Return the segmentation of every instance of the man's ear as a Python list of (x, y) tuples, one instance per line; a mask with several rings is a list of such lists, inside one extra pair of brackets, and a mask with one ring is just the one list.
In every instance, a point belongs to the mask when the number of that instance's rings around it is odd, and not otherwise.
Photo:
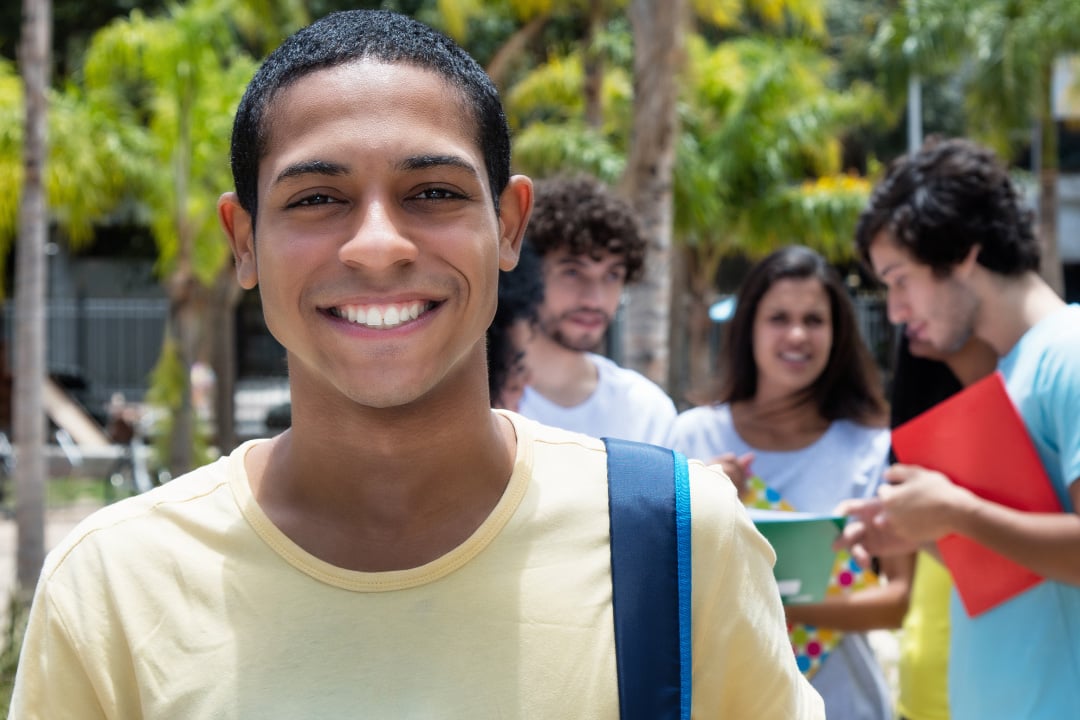
[(253, 224), (251, 216), (240, 204), (235, 192), (226, 192), (219, 197), (218, 206), (219, 219), (228, 238), (234, 259), (238, 282), (244, 288), (249, 290), (255, 287), (258, 282)]
[(972, 273), (978, 265), (977, 259), (981, 249), (981, 245), (976, 243), (971, 247), (963, 260), (955, 266), (953, 271), (954, 275), (961, 277), (970, 277)]
[(511, 271), (517, 264), (521, 246), (533, 205), (533, 187), (531, 179), (523, 175), (514, 175), (500, 196), (499, 219), (500, 244), (499, 259), (500, 270)]

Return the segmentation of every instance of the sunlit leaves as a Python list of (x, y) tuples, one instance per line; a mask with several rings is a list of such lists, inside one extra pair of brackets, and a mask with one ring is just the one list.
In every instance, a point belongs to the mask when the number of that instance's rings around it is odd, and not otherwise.
[(108, 99), (115, 123), (139, 126), (145, 130), (148, 155), (159, 169), (138, 188), (139, 199), (151, 210), (151, 227), (159, 249), (158, 272), (168, 276), (181, 252), (181, 233), (191, 233), (190, 257), (195, 274), (208, 285), (228, 257), (213, 213), (218, 194), (231, 184), (227, 162), (232, 113), (256, 63), (247, 55), (238, 51), (229, 23), (222, 21), (221, 5), (207, 0), (197, 0), (185, 6), (174, 6), (168, 16), (149, 18), (135, 12), (96, 33), (87, 54), (84, 77), (89, 91)]
[[(843, 227), (835, 213), (846, 213), (850, 225), (858, 211), (854, 203), (792, 202), (810, 184), (841, 173), (839, 138), (845, 129), (873, 117), (880, 111), (880, 101), (869, 87), (855, 86), (843, 92), (830, 88), (831, 61), (814, 49), (798, 42), (767, 39), (740, 39), (711, 48), (698, 39), (688, 45), (693, 70), (688, 74), (681, 115), (685, 134), (679, 146), (676, 176), (676, 223), (682, 237), (704, 255), (715, 255), (716, 250), (753, 252), (770, 249), (816, 209), (827, 215), (820, 220), (822, 228)], [(838, 244), (851, 239), (835, 235), (821, 249), (839, 250)], [(819, 186), (815, 197), (822, 198), (825, 185)]]

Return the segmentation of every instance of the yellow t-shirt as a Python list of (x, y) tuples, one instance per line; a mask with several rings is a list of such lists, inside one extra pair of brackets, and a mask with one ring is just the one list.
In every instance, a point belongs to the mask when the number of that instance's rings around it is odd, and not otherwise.
[(949, 618), (952, 581), (947, 569), (931, 555), (920, 551), (917, 560), (908, 612), (903, 623), (900, 638), (898, 712), (910, 720), (949, 720), (947, 677), (949, 646)]
[[(471, 537), (441, 558), (411, 570), (375, 573), (345, 571), (309, 555), (274, 526), (253, 499), (242, 461), (250, 443), (217, 462), (148, 493), (101, 510), (79, 526), (48, 557), (36, 595), (16, 683), (11, 718), (233, 719), (318, 718), (554, 718), (617, 719), (618, 707), (612, 624), (605, 453), (601, 441), (541, 426), (509, 413), (519, 439), (513, 473), (501, 501)], [(795, 667), (771, 570), (773, 551), (748, 520), (728, 479), (695, 462), (691, 468), (693, 583), (693, 714), (699, 718), (824, 718), (821, 701)]]

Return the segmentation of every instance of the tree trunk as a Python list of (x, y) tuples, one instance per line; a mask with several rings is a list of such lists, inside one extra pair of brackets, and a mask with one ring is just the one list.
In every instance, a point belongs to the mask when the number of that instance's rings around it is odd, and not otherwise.
[(230, 261), (216, 277), (211, 304), (208, 313), (210, 340), (210, 364), (215, 377), (214, 396), (215, 443), (222, 455), (230, 452), (238, 444), (235, 429), (235, 384), (237, 372), (236, 343), (236, 313), (239, 302), (243, 295), (243, 290), (236, 280), (234, 266)]
[(720, 253), (689, 253), (691, 268), (686, 274), (684, 287), (689, 288), (687, 309), (690, 359), (688, 388), (693, 404), (701, 403), (703, 397), (714, 384), (717, 376), (712, 343), (713, 323), (709, 314), (710, 307), (717, 298), (715, 285)]
[(633, 135), (626, 169), (622, 182), (622, 193), (638, 211), (649, 245), (645, 279), (628, 290), (624, 357), (628, 366), (641, 372), (665, 388), (669, 387), (669, 323), (671, 315), (671, 251), (673, 231), (673, 171), (677, 133), (677, 79), (683, 60), (685, 0), (658, 3), (653, 0), (632, 0), (629, 10), (634, 39), (634, 102)]
[(198, 299), (198, 281), (190, 271), (178, 270), (170, 280), (170, 306), (165, 345), (167, 350), (170, 342), (177, 353), (181, 371), (174, 380), (180, 383), (180, 391), (176, 406), (171, 408), (171, 435), (168, 447), (167, 469), (174, 478), (194, 468), (196, 420), (192, 399), (191, 370), (197, 359), (201, 340), (201, 314)]
[(667, 388), (678, 409), (684, 409), (691, 380), (691, 343), (688, 311), (690, 298), (685, 281), (689, 272), (689, 259), (686, 247), (672, 247), (669, 252), (671, 262), (670, 277), (672, 278), (668, 338), (669, 366), (667, 380)]
[(486, 69), (487, 73), (501, 93), (505, 92), (507, 80), (513, 61), (519, 58), (530, 42), (538, 36), (549, 19), (548, 13), (534, 17), (507, 39), (494, 54)]
[(1060, 297), (1064, 297), (1064, 272), (1060, 255), (1058, 240), (1058, 207), (1059, 139), (1051, 105), (1051, 83), (1052, 63), (1043, 68), (1044, 90), (1040, 94), (1038, 118), (1040, 137), (1038, 234), (1042, 247), (1041, 275)]
[(192, 77), (190, 71), (182, 77), (177, 96), (178, 136), (173, 158), (175, 218), (178, 247), (176, 267), (169, 279), (170, 327), (183, 370), (182, 390), (177, 407), (173, 408), (172, 431), (169, 447), (168, 470), (175, 477), (193, 469), (196, 425), (191, 388), (191, 370), (198, 357), (200, 338), (199, 328), (199, 282), (192, 267), (194, 255), (194, 228), (187, 215), (192, 146), (191, 115), (195, 94)]
[(45, 190), (45, 171), (47, 156), (47, 98), (51, 37), (51, 0), (24, 0), (22, 34), (19, 57), (25, 88), (26, 122), (24, 148), (25, 176), (19, 208), (19, 238), (17, 252), (15, 286), (15, 333), (16, 343), (13, 408), (14, 426), (17, 544), (17, 585), (20, 601), (31, 599), (44, 559), (44, 521), (46, 466), (44, 451), (46, 432), (44, 393), (46, 354), (46, 245), (48, 229)]

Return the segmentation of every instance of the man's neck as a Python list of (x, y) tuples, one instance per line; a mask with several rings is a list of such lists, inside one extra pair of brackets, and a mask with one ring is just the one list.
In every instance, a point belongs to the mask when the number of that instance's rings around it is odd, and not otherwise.
[(417, 401), (414, 406), (382, 410), (352, 406), (344, 400), (330, 401), (294, 387), (293, 428), (249, 453), (246, 462), (251, 488), (257, 502), (273, 523), (300, 546), (318, 558), (347, 569), (374, 571), (412, 568), (442, 556), (464, 541), (486, 519), (503, 494), (512, 471), (516, 447), (515, 434), (507, 419), (492, 413), (482, 392)]
[(983, 269), (974, 282), (980, 301), (980, 308), (976, 321), (975, 334), (991, 345), (999, 357), (1007, 354), (1027, 331), (1044, 319), (1063, 307), (1065, 303), (1036, 272), (1028, 272), (1018, 277), (1007, 277)]
[(573, 407), (587, 400), (596, 389), (599, 377), (598, 371), (587, 352), (570, 349), (556, 342), (541, 332), (537, 332), (529, 344), (526, 353), (526, 358), (531, 374), (530, 387), (553, 403), (566, 407)]

